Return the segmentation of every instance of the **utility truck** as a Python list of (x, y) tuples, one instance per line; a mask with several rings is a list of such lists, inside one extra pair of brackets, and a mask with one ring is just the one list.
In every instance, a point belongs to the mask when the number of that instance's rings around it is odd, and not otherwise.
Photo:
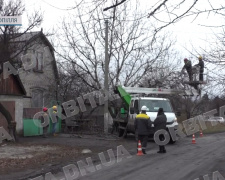
[[(176, 115), (180, 115), (180, 112), (175, 113), (172, 107), (170, 100), (166, 98), (156, 97), (146, 97), (146, 95), (153, 94), (173, 94), (186, 95), (191, 96), (198, 95), (198, 91), (182, 90), (165, 89), (155, 88), (143, 88), (127, 87), (117, 86), (114, 92), (118, 94), (121, 98), (123, 102), (123, 106), (120, 111), (116, 116), (111, 109), (110, 113), (113, 117), (114, 127), (116, 127), (119, 137), (126, 137), (127, 133), (133, 133), (137, 137), (134, 126), (134, 122), (136, 115), (140, 113), (141, 107), (145, 105), (148, 108), (146, 113), (147, 113), (153, 123), (156, 118), (157, 114), (159, 108), (163, 108), (166, 116), (167, 116), (167, 128), (172, 127), (176, 130), (178, 127), (177, 119)], [(153, 137), (154, 133), (154, 126), (152, 122), (152, 126), (148, 136)], [(170, 137), (170, 143), (176, 143)]]

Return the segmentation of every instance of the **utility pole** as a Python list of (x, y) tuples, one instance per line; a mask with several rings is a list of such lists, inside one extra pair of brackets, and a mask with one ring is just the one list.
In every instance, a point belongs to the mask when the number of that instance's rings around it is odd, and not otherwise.
[(108, 134), (108, 124), (109, 120), (108, 107), (109, 88), (108, 81), (109, 68), (109, 64), (108, 47), (108, 20), (106, 20), (105, 23), (106, 27), (105, 32), (105, 70), (104, 87), (106, 101), (105, 99), (104, 104), (104, 133), (107, 134)]
[[(106, 27), (105, 32), (105, 70), (104, 87), (106, 101), (105, 99), (104, 104), (104, 133), (107, 134), (108, 134), (108, 125), (109, 119), (108, 106), (109, 90), (108, 80), (109, 70), (109, 63), (108, 46), (108, 21), (106, 18), (105, 23)], [(122, 0), (122, 1), (116, 4), (111, 6), (104, 9), (102, 10), (105, 11), (106, 11), (112, 8), (115, 8), (120, 5), (124, 3), (127, 0)]]

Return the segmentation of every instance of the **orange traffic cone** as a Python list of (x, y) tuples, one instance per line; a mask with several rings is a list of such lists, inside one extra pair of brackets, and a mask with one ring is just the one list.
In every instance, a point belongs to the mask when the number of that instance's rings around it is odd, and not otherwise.
[(192, 144), (196, 144), (195, 137), (194, 133), (192, 139)]
[(200, 132), (200, 137), (203, 137), (203, 134), (201, 129)]
[(137, 155), (139, 156), (144, 155), (142, 151), (141, 143), (139, 139), (138, 144), (138, 151)]

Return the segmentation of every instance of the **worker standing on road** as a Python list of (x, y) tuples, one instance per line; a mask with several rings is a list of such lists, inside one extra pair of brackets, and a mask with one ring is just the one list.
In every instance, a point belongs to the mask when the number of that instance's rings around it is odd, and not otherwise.
[(200, 56), (198, 57), (199, 63), (195, 65), (198, 65), (200, 68), (199, 81), (203, 81), (203, 78), (204, 66), (203, 58)]
[(192, 70), (192, 65), (191, 61), (186, 58), (184, 60), (185, 65), (183, 67), (181, 72), (185, 71), (184, 70), (185, 68), (189, 76), (189, 81), (193, 81)]
[[(166, 126), (167, 118), (165, 114), (164, 113), (163, 108), (159, 108), (157, 116), (154, 122), (154, 124), (155, 132), (159, 130), (163, 130), (162, 129), (166, 130)], [(159, 146), (159, 151), (156, 153), (166, 153), (166, 151), (165, 146)], [(159, 136), (160, 141), (164, 141), (164, 136), (165, 135), (161, 134)]]
[[(45, 119), (43, 118), (48, 117), (48, 113), (47, 115), (48, 108), (44, 107), (43, 110), (43, 116), (41, 120), (41, 123), (44, 123), (45, 121)], [(49, 123), (48, 121), (48, 125), (44, 126), (43, 129), (43, 138), (46, 138), (48, 133)]]
[[(150, 117), (146, 114), (147, 108), (146, 106), (142, 106), (141, 111), (141, 113), (136, 116), (134, 123), (135, 131), (137, 131), (138, 135), (138, 142), (139, 140), (141, 141), (142, 149), (143, 154), (146, 154), (146, 150), (148, 138), (150, 127), (151, 129), (151, 122)], [(138, 148), (138, 145), (137, 146)]]
[[(53, 136), (57, 136), (56, 131), (56, 127), (58, 120), (58, 116), (56, 116), (57, 121), (55, 122), (53, 122), (53, 129), (52, 130)], [(57, 113), (57, 106), (53, 106), (52, 109), (53, 109), (53, 113)]]

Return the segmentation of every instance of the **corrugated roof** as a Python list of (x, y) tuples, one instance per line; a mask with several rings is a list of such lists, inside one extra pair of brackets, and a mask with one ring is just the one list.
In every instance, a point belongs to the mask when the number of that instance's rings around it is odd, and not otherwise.
[(9, 75), (9, 77), (5, 79), (3, 77), (3, 73), (1, 73), (0, 76), (0, 95), (14, 95), (25, 96), (26, 94), (26, 92), (24, 87), (21, 81), (19, 76), (17, 75)]

